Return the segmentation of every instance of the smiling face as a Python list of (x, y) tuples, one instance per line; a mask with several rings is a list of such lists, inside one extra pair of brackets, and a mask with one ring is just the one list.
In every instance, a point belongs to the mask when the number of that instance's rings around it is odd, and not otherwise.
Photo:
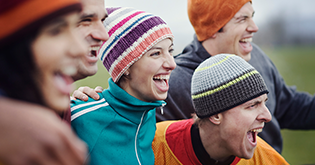
[(137, 61), (123, 74), (129, 78), (122, 77), (120, 81), (120, 86), (127, 92), (131, 95), (143, 101), (147, 101), (147, 102), (166, 99), (169, 86), (168, 81), (172, 70), (175, 70), (176, 64), (172, 55), (173, 49), (173, 42), (168, 38), (161, 41), (155, 45), (150, 49)]
[(88, 51), (88, 47), (82, 36), (76, 28), (79, 16), (79, 13), (71, 13), (55, 19), (47, 24), (42, 28), (32, 44), (32, 51), (39, 73), (37, 80), (41, 90), (46, 105), (51, 108), (58, 111), (66, 110), (69, 106), (69, 94), (72, 90), (71, 85), (73, 81), (71, 77), (77, 72), (77, 67), (78, 59), (85, 55)]
[(89, 45), (89, 51), (80, 61), (79, 69), (77, 75), (73, 77), (75, 81), (86, 77), (94, 75), (98, 70), (97, 63), (98, 59), (97, 55), (97, 51), (98, 51), (103, 42), (107, 41), (109, 37), (107, 32), (103, 24), (103, 22), (107, 16), (104, 4), (104, 0), (81, 0), (82, 5), (83, 9), (81, 13), (79, 24), (78, 28), (85, 38)]
[(221, 121), (219, 126), (221, 142), (222, 146), (220, 147), (224, 147), (226, 152), (226, 157), (233, 155), (242, 158), (248, 159), (252, 157), (257, 143), (257, 134), (262, 131), (265, 122), (269, 122), (271, 119), (271, 115), (268, 109), (265, 105), (265, 103), (267, 100), (267, 93), (260, 96), (245, 103), (226, 111), (221, 113)]
[(243, 58), (244, 60), (249, 61), (251, 57), (250, 53), (252, 50), (252, 46), (250, 42), (252, 41), (253, 33), (257, 32), (258, 31), (258, 27), (256, 25), (253, 20), (254, 11), (252, 6), (250, 2), (247, 2), (234, 16), (223, 28), (222, 32), (219, 32), (215, 33), (215, 43), (214, 50), (211, 51), (211, 54), (214, 55), (221, 53), (226, 53), (235, 54)]

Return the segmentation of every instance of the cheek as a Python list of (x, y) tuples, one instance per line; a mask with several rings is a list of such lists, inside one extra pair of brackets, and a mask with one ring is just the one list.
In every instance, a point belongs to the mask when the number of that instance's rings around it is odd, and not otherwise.
[[(65, 54), (61, 51), (62, 49), (62, 45), (54, 43), (41, 41), (39, 41), (34, 43), (32, 48), (34, 57), (35, 58), (35, 62), (39, 68), (39, 69), (43, 71), (53, 65), (55, 65), (61, 59), (63, 54)], [(42, 70), (43, 68), (44, 70)]]
[(85, 37), (88, 36), (89, 30), (90, 30), (90, 26), (82, 26), (82, 25), (77, 28), (79, 34), (81, 34)]

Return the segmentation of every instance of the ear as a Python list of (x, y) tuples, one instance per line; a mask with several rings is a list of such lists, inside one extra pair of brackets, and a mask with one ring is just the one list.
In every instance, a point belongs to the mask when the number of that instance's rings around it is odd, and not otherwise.
[(217, 37), (217, 33), (219, 32), (217, 32), (210, 37), (214, 39)]
[(221, 123), (222, 116), (220, 112), (219, 114), (216, 114), (209, 117), (209, 119), (213, 124), (218, 125)]
[(124, 75), (128, 76), (130, 74), (129, 69), (129, 68), (125, 71)]

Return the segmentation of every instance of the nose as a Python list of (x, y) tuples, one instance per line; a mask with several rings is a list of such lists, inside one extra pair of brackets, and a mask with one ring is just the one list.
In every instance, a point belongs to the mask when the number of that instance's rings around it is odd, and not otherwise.
[(166, 56), (165, 62), (163, 63), (163, 67), (167, 69), (168, 70), (174, 70), (176, 66), (176, 64), (173, 56), (172, 56), (169, 52)]
[(269, 110), (266, 106), (267, 105), (263, 105), (261, 109), (261, 113), (260, 114), (257, 118), (259, 120), (263, 122), (267, 122), (266, 123), (270, 121), (271, 121), (272, 117)]
[(248, 28), (247, 26), (247, 31), (251, 32), (252, 33), (256, 33), (259, 29), (257, 25), (255, 23), (253, 19), (254, 18), (251, 18), (249, 24)]
[(94, 40), (99, 41), (100, 41), (104, 42), (108, 40), (109, 36), (107, 30), (106, 31), (105, 27), (101, 21), (100, 21), (96, 23), (92, 32), (91, 31), (91, 36)]
[(82, 33), (78, 32), (76, 28), (71, 34), (72, 35), (68, 38), (70, 39), (69, 41), (68, 52), (71, 56), (75, 57), (79, 57), (79, 58), (88, 54), (88, 43), (85, 41), (83, 36)]

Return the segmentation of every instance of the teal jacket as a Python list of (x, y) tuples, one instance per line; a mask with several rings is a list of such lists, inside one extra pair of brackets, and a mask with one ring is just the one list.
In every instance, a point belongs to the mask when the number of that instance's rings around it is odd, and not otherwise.
[(151, 146), (154, 138), (156, 127), (155, 112), (155, 108), (164, 105), (165, 101), (145, 102), (140, 100), (130, 95), (113, 82), (111, 78), (108, 80), (109, 84), (109, 88), (100, 93), (100, 99), (96, 101), (90, 98), (87, 102), (76, 100), (72, 100), (71, 107), (71, 124), (73, 129), (82, 140), (86, 142), (89, 148), (89, 153), (88, 158), (91, 165), (99, 165), (108, 164), (121, 165), (125, 164), (132, 165), (138, 164), (147, 165), (154, 165), (154, 154)]

